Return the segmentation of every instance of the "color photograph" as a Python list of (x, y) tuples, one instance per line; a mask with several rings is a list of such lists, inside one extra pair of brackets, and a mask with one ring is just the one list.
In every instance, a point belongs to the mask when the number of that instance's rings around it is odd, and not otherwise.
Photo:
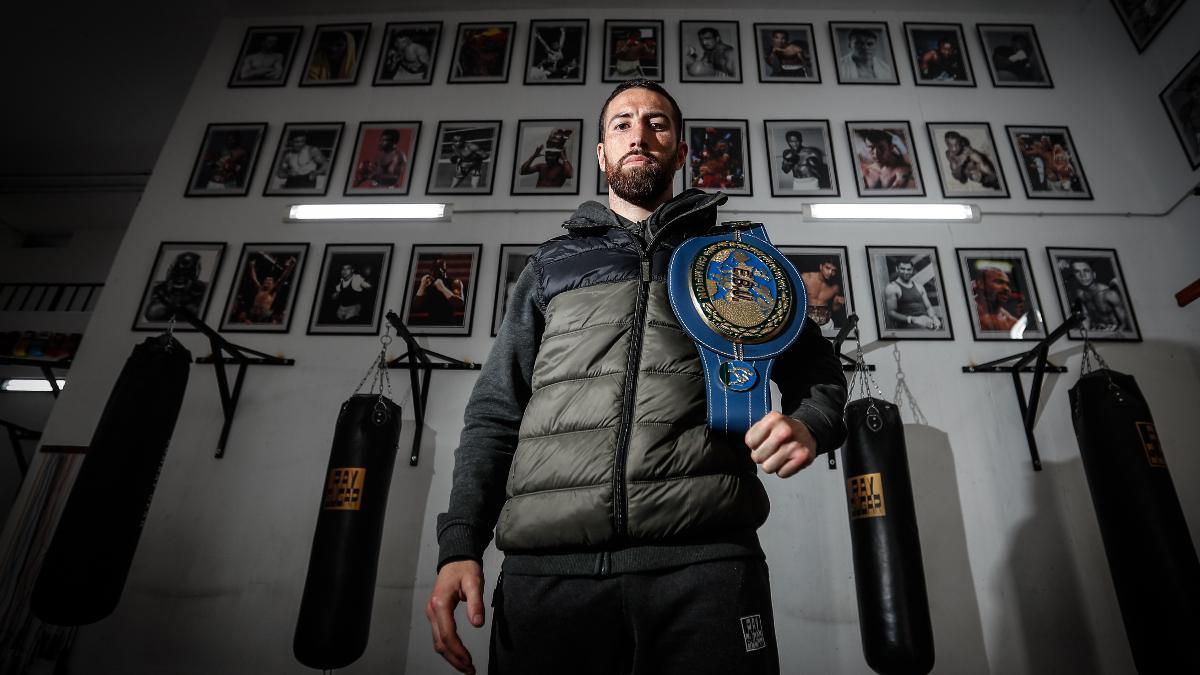
[(404, 323), (413, 334), (452, 336), (465, 336), (470, 334), (480, 255), (482, 244), (454, 245), (414, 244), (410, 260), (402, 317)]
[(517, 142), (511, 190), (511, 194), (579, 194), (578, 169), (580, 162), (580, 137), (583, 123), (581, 119), (569, 120), (520, 120), (518, 124)]
[(268, 196), (287, 195), (325, 195), (328, 189), (329, 178), (345, 124), (338, 123), (289, 123), (284, 127), (263, 194)]
[(228, 87), (273, 87), (284, 86), (302, 33), (302, 26), (277, 26), (273, 27), (252, 27), (247, 30), (235, 67), (228, 83)]
[(796, 83), (817, 83), (821, 82), (814, 32), (812, 24), (754, 24), (757, 51), (759, 82)]
[(456, 122), (444, 121), (439, 124), (426, 190), (426, 194), (492, 194), (496, 154), (498, 147), (501, 121), (474, 121)]
[(978, 24), (977, 29), (983, 48), (988, 69), (994, 86), (1000, 88), (1034, 87), (1041, 88), (1052, 88), (1053, 83), (1042, 52), (1034, 25), (1027, 24)]
[(504, 83), (508, 81), (513, 45), (515, 22), (497, 22), (493, 23), (461, 23), (458, 27), (456, 44), (453, 52), (448, 83)]
[(365, 52), (365, 48), (370, 28), (369, 22), (356, 24), (322, 25), (317, 27), (315, 32), (299, 86), (348, 86), (356, 83)]
[(415, 85), (431, 84), (442, 29), (442, 22), (403, 22), (386, 24), (373, 82), (374, 86)]
[(740, 83), (742, 79), (739, 26), (737, 21), (680, 21), (680, 82)]
[(849, 315), (855, 312), (851, 287), (847, 248), (843, 246), (780, 246), (779, 250), (793, 263), (799, 273), (807, 295), (807, 316), (820, 327), (823, 336), (833, 339), (846, 324)]
[(205, 131), (204, 137), (191, 174), (185, 196), (243, 196), (247, 194), (267, 125), (266, 123), (248, 123), (244, 124), (209, 124)]
[(502, 244), (500, 253), (497, 280), (492, 319), (491, 336), (495, 337), (499, 331), (506, 313), (511, 292), (521, 273), (527, 265), (529, 259), (538, 248), (538, 244)]
[(418, 120), (402, 122), (362, 122), (359, 127), (353, 156), (345, 190), (345, 195), (408, 195), (410, 186), (413, 160), (421, 124)]
[(1128, 288), (1115, 249), (1046, 247), (1053, 273), (1062, 316), (1069, 317), (1074, 307), (1078, 307), (1084, 314), (1083, 327), (1068, 332), (1069, 339), (1082, 340), (1086, 334), (1089, 339), (1100, 341), (1142, 341)]
[(945, 288), (935, 247), (879, 247), (867, 246), (867, 253), (880, 339), (953, 339), (953, 332), (946, 306)]
[(326, 246), (308, 325), (308, 334), (347, 335), (373, 335), (379, 333), (384, 299), (392, 259), (393, 245), (389, 244), (331, 244)]
[(1031, 269), (1028, 253), (1025, 249), (961, 249), (956, 249), (961, 279), (968, 305), (974, 339), (978, 341), (995, 340), (1040, 340), (1047, 335), (1041, 303)]
[[(226, 244), (217, 242), (161, 242), (131, 330), (138, 331), (160, 331), (168, 328), (175, 313), (174, 307), (186, 309), (203, 322), (212, 296), (213, 285), (218, 274)], [(184, 320), (176, 320), (174, 331), (191, 331), (196, 330)]]
[(583, 84), (586, 79), (586, 64), (589, 23), (587, 19), (572, 20), (535, 20), (531, 22), (524, 83), (528, 85), (565, 84)]
[(301, 275), (309, 247), (308, 243), (263, 243), (259, 244), (245, 244), (242, 249), (219, 329), (223, 332), (260, 332), (285, 333), (289, 331)]
[(606, 20), (605, 25), (604, 58), (602, 74), (603, 82), (616, 82), (638, 78), (643, 78), (658, 82), (664, 81), (662, 47), (663, 21), (634, 21)]
[(856, 186), (860, 197), (889, 196), (923, 196), (925, 193), (909, 122), (845, 122), (856, 174)]
[(830, 127), (828, 120), (765, 120), (764, 126), (771, 180), (772, 197), (836, 196), (840, 194), (833, 154)]
[(932, 148), (943, 195), (948, 198), (1005, 198), (1010, 196), (989, 123), (931, 123), (926, 125)]
[(1021, 173), (1022, 183), (1028, 199), (1089, 199), (1093, 198), (1068, 129), (1064, 127), (1020, 126), (1005, 126)]
[(896, 65), (888, 25), (883, 22), (830, 22), (829, 27), (836, 61), (838, 84), (899, 84)]
[(975, 87), (975, 81), (961, 24), (923, 23), (906, 23), (904, 25), (915, 82), (916, 85), (938, 86)]
[(687, 141), (689, 156), (684, 168), (686, 187), (720, 191), (730, 195), (752, 196), (752, 189), (749, 170), (748, 123), (744, 120), (685, 120), (685, 137)]

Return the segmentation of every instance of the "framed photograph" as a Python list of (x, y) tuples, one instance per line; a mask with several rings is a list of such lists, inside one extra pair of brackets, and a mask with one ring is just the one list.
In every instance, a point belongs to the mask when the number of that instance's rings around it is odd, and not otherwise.
[(246, 123), (242, 124), (208, 124), (185, 193), (186, 197), (203, 196), (246, 196), (266, 129), (267, 123)]
[(289, 331), (299, 283), (309, 247), (308, 243), (262, 243), (243, 246), (219, 328), (222, 332), (244, 332), (285, 333)]
[(263, 194), (268, 196), (285, 195), (326, 195), (329, 179), (345, 123), (331, 123), (287, 123), (282, 131), (270, 174), (266, 183)]
[(735, 21), (680, 21), (680, 82), (691, 82), (741, 83), (742, 79), (740, 51), (739, 23)]
[(1010, 195), (990, 126), (987, 122), (971, 123), (930, 123), (926, 125), (943, 194), (946, 198), (1006, 198)]
[(830, 123), (826, 120), (764, 120), (772, 197), (840, 196), (831, 139)]
[(848, 122), (846, 127), (855, 169), (857, 190), (860, 197), (889, 196), (923, 196), (925, 192), (910, 126), (907, 121), (887, 122)]
[[(1046, 247), (1063, 316), (1070, 316), (1073, 307), (1079, 305), (1085, 316), (1084, 323), (1089, 339), (1108, 341), (1142, 341), (1126, 280), (1120, 266), (1116, 250), (1101, 248), (1070, 248)], [(1082, 340), (1085, 332), (1081, 328), (1069, 331), (1068, 338)]]
[(558, 120), (520, 120), (518, 124), (517, 141), (511, 190), (511, 194), (579, 194), (578, 169), (580, 162), (580, 140), (583, 123), (581, 119), (562, 119)]
[(356, 83), (365, 52), (365, 48), (370, 28), (370, 23), (317, 25), (299, 86), (331, 86), (352, 85)]
[(967, 48), (962, 25), (953, 23), (913, 23), (905, 22), (904, 27), (909, 49), (910, 60), (916, 85), (971, 87), (976, 86)]
[(606, 173), (602, 170), (598, 169), (597, 184), (597, 195), (607, 195), (609, 192)]
[(525, 85), (568, 84), (584, 84), (586, 80), (586, 65), (589, 19), (569, 20), (531, 20), (524, 81)]
[(879, 247), (867, 246), (867, 252), (874, 304), (880, 339), (953, 339), (953, 332), (946, 304), (945, 288), (935, 247)]
[(511, 291), (521, 273), (527, 265), (530, 258), (538, 248), (538, 244), (502, 244), (500, 253), (491, 332), (492, 338), (497, 335), (505, 315)]
[(836, 61), (838, 84), (899, 84), (896, 65), (887, 22), (830, 22), (829, 26)]
[(1027, 126), (1010, 126), (1006, 128), (1015, 155), (1027, 198), (1066, 199), (1093, 199), (1078, 155), (1067, 127)]
[(813, 25), (808, 23), (788, 24), (769, 24), (755, 23), (754, 28), (759, 81), (770, 83), (821, 83)]
[(602, 80), (606, 82), (617, 82), (638, 78), (659, 82), (664, 81), (663, 64), (663, 20), (605, 20)]
[(833, 339), (846, 323), (849, 315), (854, 313), (854, 307), (847, 248), (843, 246), (779, 246), (780, 250), (793, 264), (799, 272), (807, 294), (807, 314), (820, 328), (825, 337)]
[(374, 86), (417, 85), (427, 85), (431, 83), (442, 32), (442, 22), (394, 22), (386, 24), (373, 82)]
[(352, 335), (379, 334), (383, 307), (393, 252), (393, 243), (381, 244), (330, 244), (326, 246), (308, 327), (307, 334)]
[(482, 244), (454, 245), (430, 245), (414, 244), (409, 265), (402, 317), (405, 324), (413, 334), (452, 336), (470, 336), (474, 302), (477, 286), (479, 260), (482, 248)]
[(1034, 26), (1030, 24), (978, 24), (977, 29), (993, 85), (998, 88), (1016, 88), (1020, 87), (1053, 88), (1053, 83)]
[(1197, 52), (1164, 89), (1160, 93), (1160, 97), (1186, 156), (1192, 169), (1200, 168), (1200, 52)]
[[(215, 280), (219, 272), (226, 244), (217, 242), (162, 242), (159, 247), (132, 327), (133, 331), (161, 331), (167, 328), (175, 314), (169, 305), (186, 308), (203, 322), (207, 312)], [(188, 323), (181, 320), (176, 322), (174, 330), (182, 332), (196, 330)]]
[(976, 341), (995, 340), (1040, 340), (1047, 336), (1044, 314), (1033, 276), (1028, 253), (1025, 249), (970, 249), (958, 248), (956, 252), (974, 337)]
[(1163, 0), (1156, 2), (1149, 2), (1145, 0), (1113, 0), (1113, 5), (1121, 21), (1139, 53), (1143, 52), (1185, 0)]
[(285, 85), (302, 32), (302, 26), (248, 27), (227, 87), (276, 87)]
[(686, 188), (716, 189), (730, 195), (752, 196), (747, 120), (685, 120), (684, 126), (689, 156), (684, 168)]
[(402, 121), (398, 122), (362, 122), (359, 126), (352, 159), (344, 194), (348, 196), (367, 195), (408, 195), (410, 187), (413, 161), (420, 132), (421, 121)]
[(425, 194), (492, 194), (495, 169), (495, 158), (498, 147), (501, 121), (441, 121), (439, 125)]
[(456, 41), (447, 83), (507, 83), (509, 75), (515, 30), (515, 22), (495, 22), (491, 23), (459, 23)]

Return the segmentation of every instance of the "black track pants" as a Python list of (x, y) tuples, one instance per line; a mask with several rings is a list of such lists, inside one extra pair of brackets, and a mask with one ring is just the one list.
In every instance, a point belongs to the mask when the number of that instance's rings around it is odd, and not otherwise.
[(502, 575), (494, 594), (489, 674), (499, 675), (777, 675), (779, 671), (766, 563), (756, 559), (735, 559), (699, 563), (669, 570), (602, 577), (578, 577)]

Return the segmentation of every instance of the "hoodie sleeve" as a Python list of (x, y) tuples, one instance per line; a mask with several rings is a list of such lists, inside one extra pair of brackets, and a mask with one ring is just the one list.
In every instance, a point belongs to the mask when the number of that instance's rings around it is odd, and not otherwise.
[(819, 328), (811, 319), (805, 318), (805, 325), (795, 343), (777, 359), (772, 374), (772, 379), (780, 388), (782, 412), (804, 423), (809, 429), (817, 443), (818, 455), (830, 452), (843, 445), (847, 433), (843, 417), (843, 413), (847, 398), (847, 386), (840, 362), (829, 340), (822, 335)]

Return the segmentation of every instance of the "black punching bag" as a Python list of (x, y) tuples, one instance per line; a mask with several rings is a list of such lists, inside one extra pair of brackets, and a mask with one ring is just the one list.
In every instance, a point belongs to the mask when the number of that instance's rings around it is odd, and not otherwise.
[(860, 626), (866, 662), (873, 670), (884, 675), (925, 675), (934, 665), (934, 645), (914, 503), (902, 423), (897, 406), (879, 399), (865, 398), (849, 403), (844, 414), (849, 432), (842, 458), (847, 494)]
[(185, 346), (166, 334), (148, 339), (134, 347), (108, 399), (43, 562), (32, 596), (32, 612), (45, 623), (67, 626), (90, 624), (111, 614), (120, 599), (187, 386), (191, 356)]
[(1133, 377), (1103, 368), (1084, 375), (1069, 392), (1073, 422), (1112, 577), (1136, 667), (1142, 675), (1162, 673), (1200, 673), (1200, 653), (1194, 644), (1200, 633), (1200, 564), (1165, 460), (1148, 406)]
[(300, 663), (315, 669), (336, 669), (349, 665), (361, 656), (367, 645), (384, 518), (401, 426), (401, 409), (389, 399), (379, 394), (355, 394), (342, 405), (335, 432), (294, 640), (294, 654)]

